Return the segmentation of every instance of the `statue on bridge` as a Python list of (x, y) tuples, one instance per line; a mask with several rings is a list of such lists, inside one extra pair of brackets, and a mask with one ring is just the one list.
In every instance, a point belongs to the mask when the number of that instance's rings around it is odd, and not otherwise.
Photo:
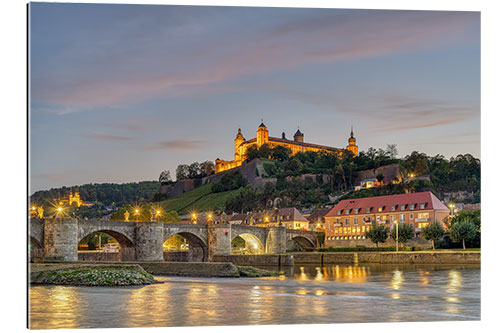
[(124, 213), (125, 222), (129, 222), (129, 218), (130, 214), (126, 209)]

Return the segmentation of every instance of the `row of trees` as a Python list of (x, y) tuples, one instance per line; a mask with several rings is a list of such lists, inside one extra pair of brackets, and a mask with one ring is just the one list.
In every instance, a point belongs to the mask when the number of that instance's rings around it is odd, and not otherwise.
[(185, 164), (181, 164), (177, 166), (176, 171), (176, 180), (189, 179), (196, 179), (211, 175), (215, 173), (215, 164), (211, 161), (206, 161), (201, 163), (195, 162), (189, 165)]
[[(460, 243), (465, 251), (466, 248), (466, 242), (473, 247), (480, 247), (480, 211), (463, 211), (450, 220), (445, 222), (448, 232), (446, 232), (442, 225), (435, 221), (422, 230), (422, 237), (427, 240), (431, 240), (433, 248), (435, 250), (435, 242), (441, 240), (446, 234), (452, 242)], [(383, 225), (373, 225), (365, 236), (378, 246), (379, 243), (383, 243), (388, 239), (389, 235), (387, 227)], [(397, 229), (397, 239), (403, 245), (415, 236), (414, 230), (408, 224), (400, 224)], [(396, 227), (390, 233), (392, 239), (396, 239)]]
[(78, 190), (81, 200), (85, 201), (89, 201), (107, 206), (112, 205), (120, 206), (127, 203), (133, 202), (150, 200), (158, 190), (159, 182), (155, 181), (142, 181), (142, 182), (118, 184), (109, 183), (97, 184), (87, 184), (76, 187), (67, 187), (55, 188), (48, 190), (43, 190), (35, 192), (30, 198), (32, 203), (45, 208), (49, 208), (63, 199), (68, 199), (70, 193)]

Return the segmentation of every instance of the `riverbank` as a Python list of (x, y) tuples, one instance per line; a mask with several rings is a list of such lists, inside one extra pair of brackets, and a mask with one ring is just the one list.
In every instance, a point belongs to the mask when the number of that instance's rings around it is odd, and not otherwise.
[(295, 264), (314, 264), (318, 265), (335, 264), (368, 264), (372, 263), (377, 264), (480, 264), (481, 260), (481, 254), (477, 251), (420, 251), (418, 252), (296, 252), (284, 254), (240, 255), (220, 255), (214, 256), (214, 260), (221, 262), (230, 262), (236, 265), (249, 266), (292, 266)]

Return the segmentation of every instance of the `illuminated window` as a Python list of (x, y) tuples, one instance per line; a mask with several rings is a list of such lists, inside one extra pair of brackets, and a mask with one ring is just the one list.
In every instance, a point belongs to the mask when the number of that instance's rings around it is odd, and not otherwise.
[(338, 234), (338, 228), (335, 228), (335, 234)]
[(365, 226), (362, 226), (361, 229), (364, 234), (365, 231)]
[(355, 214), (358, 214), (360, 210), (360, 208), (356, 208), (355, 210)]
[(342, 210), (338, 210), (337, 213), (337, 215), (341, 215)]
[(359, 235), (360, 231), (360, 227), (357, 227), (356, 231)]
[(378, 208), (378, 212), (382, 212), (383, 210), (383, 206)]
[(395, 221), (395, 216), (393, 215), (390, 216), (390, 221), (393, 222)]
[(376, 221), (379, 222), (380, 222), (380, 216), (376, 216)]
[(422, 218), (429, 218), (429, 213), (418, 213), (418, 217), (419, 219)]
[(403, 223), (405, 222), (405, 214), (400, 214), (400, 222)]
[(401, 209), (402, 211), (406, 209), (406, 205), (404, 204), (405, 205), (401, 205)]

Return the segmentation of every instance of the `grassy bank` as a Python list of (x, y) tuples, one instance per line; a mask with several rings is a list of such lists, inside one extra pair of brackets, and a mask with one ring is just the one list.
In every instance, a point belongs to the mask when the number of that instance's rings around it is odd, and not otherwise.
[(128, 265), (126, 266), (99, 266), (95, 267), (86, 266), (66, 267), (62, 266), (58, 268), (48, 266), (44, 267), (32, 267), (30, 275), (30, 283), (35, 284), (73, 285), (84, 286), (116, 286), (145, 285), (155, 283), (154, 277), (138, 265)]
[(212, 184), (207, 184), (182, 194), (176, 197), (160, 202), (160, 204), (165, 211), (175, 210), (180, 215), (188, 213), (192, 211), (208, 211), (223, 207), (227, 199), (230, 195), (239, 193), (240, 189), (216, 193), (212, 193)]

